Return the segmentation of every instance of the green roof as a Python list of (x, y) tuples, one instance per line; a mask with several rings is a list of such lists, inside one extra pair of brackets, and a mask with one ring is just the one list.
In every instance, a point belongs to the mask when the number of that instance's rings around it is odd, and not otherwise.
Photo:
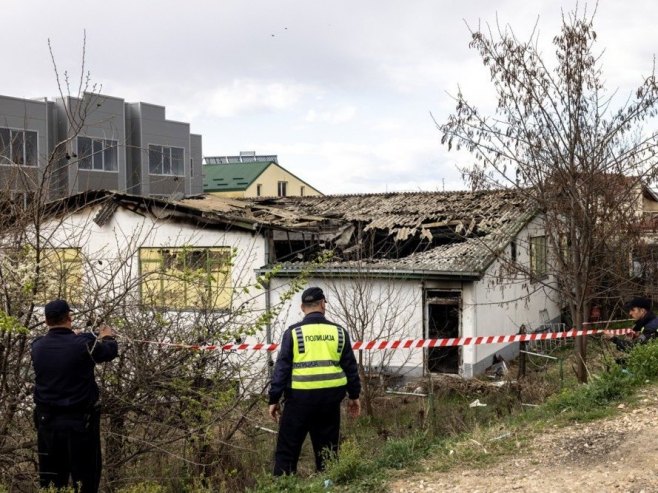
[(204, 192), (238, 191), (245, 191), (273, 162), (248, 162), (248, 163), (205, 165), (202, 167), (203, 177), (203, 188)]

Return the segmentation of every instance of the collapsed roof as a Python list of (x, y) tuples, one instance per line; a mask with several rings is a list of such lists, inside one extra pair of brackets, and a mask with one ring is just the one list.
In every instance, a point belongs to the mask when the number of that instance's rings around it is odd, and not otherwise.
[(192, 221), (202, 227), (214, 226), (270, 231), (274, 253), (272, 263), (284, 264), (284, 272), (295, 273), (325, 249), (334, 252), (331, 262), (324, 264), (320, 269), (337, 273), (367, 268), (370, 272), (421, 273), (425, 276), (479, 278), (500, 252), (536, 214), (522, 191), (495, 190), (490, 191), (425, 192), (268, 198), (228, 199), (209, 195), (176, 200), (139, 197), (107, 191), (85, 192), (50, 205), (51, 209), (63, 212), (101, 202), (106, 203), (97, 216), (97, 222), (106, 221), (114, 212), (118, 204), (141, 213), (149, 212), (159, 218)]
[[(334, 253), (331, 261), (319, 269), (338, 273), (367, 268), (371, 272), (413, 272), (441, 276), (480, 277), (499, 253), (536, 213), (523, 192), (510, 190), (487, 191), (427, 192), (239, 199), (229, 200), (206, 197), (200, 201), (206, 207), (251, 220), (278, 229), (273, 234), (276, 261), (283, 263), (285, 272), (294, 273), (324, 248)], [(181, 202), (188, 204), (199, 199), (189, 199)]]

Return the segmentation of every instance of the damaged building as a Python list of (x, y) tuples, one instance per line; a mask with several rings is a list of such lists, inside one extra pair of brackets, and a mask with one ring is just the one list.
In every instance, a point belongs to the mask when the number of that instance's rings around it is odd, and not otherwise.
[[(130, 256), (135, 267), (127, 276), (144, 276), (133, 283), (140, 289), (134, 295), (142, 305), (154, 304), (160, 309), (193, 312), (198, 309), (194, 294), (205, 287), (188, 288), (172, 270), (179, 264), (183, 270), (194, 256), (207, 260), (209, 282), (206, 291), (214, 293), (217, 309), (229, 313), (245, 297), (242, 287), (256, 283), (259, 275), (269, 274), (262, 293), (249, 302), (253, 311), (273, 310), (276, 315), (261, 332), (253, 337), (254, 342), (278, 342), (284, 329), (301, 318), (298, 294), (289, 298), (290, 286), (318, 285), (324, 289), (328, 300), (328, 317), (345, 326), (356, 341), (469, 337), (517, 333), (521, 324), (532, 330), (559, 318), (559, 305), (550, 288), (553, 281), (547, 270), (547, 246), (540, 216), (519, 191), (498, 190), (473, 192), (392, 193), (359, 195), (233, 199), (203, 196), (171, 201), (106, 192), (86, 192), (59, 203), (55, 249), (74, 256), (78, 287), (101, 275), (86, 270), (104, 268), (96, 258)], [(429, 372), (448, 372), (470, 377), (483, 372), (492, 362), (494, 355), (509, 357), (519, 348), (514, 343), (387, 351), (360, 351), (361, 362), (381, 373), (415, 376)], [(88, 299), (94, 288), (81, 291), (79, 304), (94, 303)], [(61, 224), (70, 224), (69, 229), (86, 233), (73, 236)], [(123, 233), (141, 231), (140, 241)], [(219, 262), (234, 251), (233, 263)]]
[[(550, 288), (552, 281), (547, 270), (547, 247), (540, 216), (520, 191), (497, 190), (473, 192), (396, 193), (313, 197), (286, 197), (238, 201), (232, 206), (240, 209), (240, 216), (271, 226), (268, 264), (258, 271), (262, 274), (276, 270), (268, 292), (269, 305), (275, 306), (291, 279), (304, 276), (309, 284), (322, 286), (327, 294), (329, 316), (348, 327), (354, 339), (415, 339), (469, 337), (517, 333), (521, 325), (536, 328), (559, 319), (559, 305)], [(513, 345), (483, 345), (361, 354), (370, 365), (391, 373), (421, 374), (427, 371), (457, 373), (467, 377), (483, 372), (492, 362), (494, 355), (510, 356), (518, 349)], [(295, 303), (283, 311), (267, 335), (275, 343), (286, 326), (298, 320), (300, 313)], [(324, 251), (332, 256), (318, 264), (312, 264)]]

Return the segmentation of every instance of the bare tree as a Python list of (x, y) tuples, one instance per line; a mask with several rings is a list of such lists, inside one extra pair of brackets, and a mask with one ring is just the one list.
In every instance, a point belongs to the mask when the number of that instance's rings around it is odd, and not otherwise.
[[(265, 387), (265, 354), (182, 349), (174, 343), (195, 345), (228, 343), (258, 335), (277, 307), (264, 313), (262, 298), (267, 276), (255, 278), (253, 258), (260, 262), (257, 234), (245, 233), (243, 243), (234, 244), (215, 227), (215, 248), (200, 240), (201, 226), (193, 233), (167, 233), (170, 244), (160, 248), (151, 242), (163, 223), (150, 215), (148, 205), (138, 214), (141, 224), (116, 222), (106, 245), (98, 242), (91, 232), (99, 230), (93, 219), (102, 210), (110, 217), (118, 209), (112, 196), (81, 200), (83, 209), (71, 198), (52, 202), (50, 192), (60, 176), (77, 158), (70, 153), (70, 145), (98, 106), (96, 89), (84, 69), (78, 85), (69, 83), (69, 75), (57, 76), (69, 131), (42, 160), (37, 173), (5, 153), (4, 142), (0, 149), (3, 165), (21, 179), (31, 200), (18, 200), (13, 180), (0, 193), (0, 366), (0, 485), (15, 491), (34, 491), (36, 475), (36, 435), (32, 422), (32, 376), (29, 350), (31, 339), (45, 332), (39, 307), (49, 298), (66, 297), (75, 304), (77, 329), (92, 330), (104, 322), (117, 328), (120, 338), (120, 358), (98, 370), (104, 409), (105, 487), (109, 492), (123, 485), (151, 479), (166, 484), (172, 475), (201, 477), (212, 484), (250, 483), (252, 468), (241, 466), (247, 459), (237, 443), (254, 429), (248, 422), (260, 413), (259, 392)], [(149, 246), (163, 258), (161, 269), (140, 269), (140, 251)], [(192, 302), (179, 310), (180, 286), (184, 285)], [(160, 303), (149, 303), (148, 286), (153, 280), (163, 288), (152, 294)], [(163, 199), (160, 211), (167, 213), (168, 204)], [(217, 297), (227, 295), (218, 308)], [(214, 270), (206, 268), (211, 263), (221, 266)]]
[[(355, 273), (348, 279), (340, 279), (324, 278), (330, 300), (328, 307), (328, 315), (347, 329), (353, 340), (367, 341), (374, 340), (396, 340), (414, 332), (413, 325), (418, 322), (413, 319), (414, 310), (419, 304), (414, 295), (414, 290), (403, 282), (384, 278), (378, 280), (373, 272), (369, 271), (365, 265), (360, 265)], [(381, 392), (385, 381), (392, 377), (399, 376), (402, 368), (410, 369), (409, 361), (415, 356), (413, 350), (405, 351), (384, 350), (380, 351), (361, 350), (356, 351), (362, 385), (362, 395), (365, 413), (369, 416), (374, 416), (373, 401)], [(422, 359), (417, 365), (422, 367)]]
[[(656, 176), (655, 155), (657, 143), (655, 133), (643, 133), (643, 125), (656, 114), (658, 87), (653, 71), (621, 105), (615, 110), (616, 94), (606, 91), (600, 66), (602, 57), (595, 52), (596, 33), (593, 24), (594, 15), (577, 11), (562, 15), (561, 31), (552, 39), (555, 50), (555, 67), (550, 67), (548, 58), (539, 50), (539, 36), (536, 28), (527, 41), (518, 39), (510, 27), (496, 25), (494, 31), (488, 26), (472, 29), (470, 47), (476, 50), (489, 71), (497, 99), (496, 111), (490, 116), (483, 115), (460, 91), (456, 97), (456, 109), (446, 122), (438, 125), (448, 149), (466, 149), (476, 157), (476, 163), (462, 172), (473, 188), (509, 187), (523, 190), (545, 217), (545, 245), (538, 242), (529, 246), (534, 257), (545, 255), (548, 270), (543, 272), (538, 263), (531, 267), (515, 266), (540, 283), (547, 271), (556, 276), (558, 290), (576, 328), (582, 328), (593, 302), (618, 296), (620, 284), (629, 282), (628, 257), (639, 237), (637, 208), (641, 203), (641, 185)], [(577, 374), (580, 381), (586, 381), (585, 338), (579, 338), (576, 343), (579, 360)]]

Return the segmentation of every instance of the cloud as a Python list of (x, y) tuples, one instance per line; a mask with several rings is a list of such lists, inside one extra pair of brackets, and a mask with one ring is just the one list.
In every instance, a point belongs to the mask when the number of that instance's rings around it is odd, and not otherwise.
[(315, 109), (311, 109), (306, 113), (305, 121), (312, 123), (326, 123), (334, 125), (337, 124), (345, 123), (352, 120), (356, 114), (356, 108), (352, 106), (342, 106), (332, 110), (320, 111), (316, 111)]
[[(282, 165), (297, 176), (326, 194), (349, 193), (373, 193), (391, 191), (424, 191), (461, 189), (465, 187), (454, 164), (455, 159), (442, 149), (437, 139), (430, 135), (426, 137), (409, 137), (393, 138), (375, 145), (368, 143), (351, 143), (335, 141), (262, 144), (263, 148), (277, 149)], [(314, 156), (312, 163), (303, 157)]]
[(217, 87), (208, 95), (206, 111), (212, 115), (220, 117), (231, 117), (240, 115), (289, 110), (296, 105), (304, 98), (308, 96), (317, 96), (321, 94), (321, 90), (311, 85), (295, 83), (289, 83), (270, 81), (263, 81), (252, 79), (235, 79), (228, 85)]

